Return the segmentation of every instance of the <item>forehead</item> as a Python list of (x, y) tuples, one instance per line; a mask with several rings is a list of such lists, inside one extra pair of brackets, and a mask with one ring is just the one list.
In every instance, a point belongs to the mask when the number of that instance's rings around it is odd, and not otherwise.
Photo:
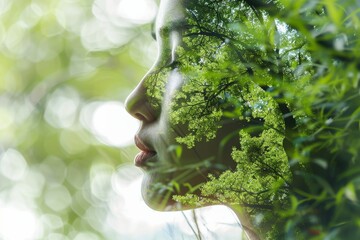
[(177, 23), (183, 22), (185, 18), (184, 11), (183, 0), (161, 0), (158, 15), (157, 13), (156, 24), (156, 29), (158, 30), (164, 28), (170, 28)]

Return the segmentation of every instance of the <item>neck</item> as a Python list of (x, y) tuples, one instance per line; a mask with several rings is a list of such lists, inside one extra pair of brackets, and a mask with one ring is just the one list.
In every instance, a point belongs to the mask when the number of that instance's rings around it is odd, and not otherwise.
[(255, 228), (248, 213), (246, 212), (244, 208), (238, 205), (233, 205), (229, 206), (234, 212), (237, 216), (242, 226), (243, 231), (248, 240), (259, 240), (263, 239)]

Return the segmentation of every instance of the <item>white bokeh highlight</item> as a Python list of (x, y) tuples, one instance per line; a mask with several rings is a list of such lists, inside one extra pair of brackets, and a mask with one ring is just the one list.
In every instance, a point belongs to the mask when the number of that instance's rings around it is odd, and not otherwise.
[(146, 0), (120, 0), (117, 6), (117, 12), (119, 16), (133, 23), (140, 24), (144, 24), (149, 22), (152, 21), (155, 17), (157, 10), (157, 6), (154, 1)]
[(109, 101), (107, 102), (93, 102), (86, 105), (83, 109), (81, 115), (81, 120), (84, 126), (94, 134), (97, 138), (101, 142), (111, 146), (120, 147), (125, 147), (133, 144), (133, 139), (136, 132), (139, 127), (139, 123), (126, 111), (124, 105), (120, 102)]
[(134, 27), (149, 23), (153, 21), (157, 12), (157, 5), (154, 0), (95, 0), (92, 6), (92, 11), (94, 18), (84, 23), (79, 31), (81, 38), (84, 47), (90, 51), (100, 51), (120, 47), (132, 40), (138, 35), (138, 31), (134, 31)]
[(22, 209), (17, 207), (10, 204), (2, 204), (0, 201), (0, 239), (9, 240), (23, 240), (38, 239), (42, 234), (42, 227), (37, 217), (34, 212), (30, 209)]
[(8, 149), (8, 150), (0, 155), (0, 174), (4, 176), (13, 181), (18, 181), (24, 178), (26, 171), (28, 167), (27, 163), (25, 159), (21, 153), (14, 149)]

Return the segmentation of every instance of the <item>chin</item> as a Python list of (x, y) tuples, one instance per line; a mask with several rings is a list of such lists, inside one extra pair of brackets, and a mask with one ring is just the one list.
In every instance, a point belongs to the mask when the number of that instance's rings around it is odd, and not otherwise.
[[(144, 201), (148, 206), (154, 210), (161, 211), (177, 211), (182, 210), (193, 209), (195, 206), (187, 206), (173, 200), (173, 196), (178, 195), (185, 195), (190, 192), (189, 189), (189, 185), (196, 186), (205, 182), (203, 175), (194, 176), (193, 178), (188, 181), (181, 183), (175, 184), (180, 187), (175, 187), (172, 180), (174, 177), (182, 175), (180, 173), (174, 174), (152, 173), (145, 173), (142, 184), (142, 190), (141, 188), (142, 196)], [(196, 194), (196, 191), (192, 191), (191, 193)]]

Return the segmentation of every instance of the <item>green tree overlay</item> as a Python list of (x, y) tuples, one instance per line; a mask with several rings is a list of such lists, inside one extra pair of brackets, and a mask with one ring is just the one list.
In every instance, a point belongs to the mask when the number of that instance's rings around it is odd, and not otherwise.
[[(268, 238), (305, 239), (353, 239), (360, 235), (359, 175), (360, 171), (359, 158), (360, 140), (359, 127), (360, 109), (359, 82), (360, 76), (359, 47), (360, 7), (358, 2), (353, 0), (313, 1), (248, 1), (244, 0), (208, 1), (187, 1), (187, 20), (182, 25), (184, 34), (183, 45), (177, 49), (178, 58), (176, 62), (159, 61), (149, 81), (149, 86), (153, 86), (151, 79), (159, 80), (156, 73), (165, 68), (172, 69), (177, 68), (186, 78), (182, 90), (177, 93), (175, 102), (172, 106), (171, 121), (174, 125), (187, 125), (188, 132), (176, 140), (192, 149), (198, 142), (215, 138), (222, 121), (230, 119), (249, 124), (239, 132), (240, 147), (233, 149), (232, 157), (237, 164), (236, 168), (209, 176), (209, 181), (200, 188), (200, 194), (189, 193), (184, 196), (175, 196), (175, 200), (187, 205), (197, 206), (211, 203), (224, 203), (243, 207)], [(158, 81), (158, 88), (150, 88), (149, 95), (156, 99), (161, 97), (165, 81)]]

